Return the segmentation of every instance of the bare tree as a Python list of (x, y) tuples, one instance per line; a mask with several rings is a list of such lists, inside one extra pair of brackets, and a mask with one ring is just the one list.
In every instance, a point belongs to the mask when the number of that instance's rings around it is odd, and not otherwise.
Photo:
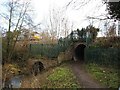
[(65, 9), (70, 8), (78, 10), (89, 3), (91, 3), (89, 2), (93, 0), (71, 0), (66, 4), (65, 8), (67, 8)]
[(112, 37), (116, 36), (116, 27), (114, 23), (113, 25), (109, 26), (109, 27), (105, 34), (106, 34), (107, 37)]
[(47, 28), (47, 29), (50, 35), (53, 40), (56, 39), (60, 38), (61, 37), (66, 37), (70, 32), (72, 27), (73, 28), (72, 24), (73, 25), (69, 20), (67, 17), (66, 12), (67, 11), (63, 8), (65, 7), (59, 8), (55, 7), (57, 8), (53, 8), (49, 10), (49, 16), (46, 23), (48, 24), (46, 24)]
[(9, 1), (4, 4), (4, 8), (5, 8), (8, 10), (4, 13), (1, 12), (0, 15), (1, 16), (4, 18), (5, 18), (5, 19), (8, 23), (7, 22), (8, 28), (6, 34), (6, 49), (5, 47), (6, 51), (5, 49), (6, 53), (6, 57), (8, 57), (5, 59), (9, 60), (11, 58), (14, 51), (15, 46), (17, 41), (18, 36), (20, 35), (21, 29), (23, 27), (28, 27), (32, 26), (33, 21), (32, 20), (31, 16), (30, 15), (32, 11), (32, 9), (30, 7), (30, 2), (26, 1), (18, 0), (11, 0)]

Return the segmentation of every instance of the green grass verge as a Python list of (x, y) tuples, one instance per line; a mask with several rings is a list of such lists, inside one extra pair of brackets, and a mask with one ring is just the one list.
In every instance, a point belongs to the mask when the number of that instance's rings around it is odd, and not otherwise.
[(86, 65), (88, 71), (92, 74), (93, 78), (94, 78), (100, 82), (101, 84), (102, 85), (106, 87), (117, 88), (118, 88), (119, 82), (118, 74), (118, 70), (105, 67), (99, 66), (96, 64), (91, 63)]
[(52, 74), (51, 74), (47, 77), (47, 81), (48, 81), (45, 87), (50, 88), (79, 88), (79, 86), (77, 82), (76, 78), (73, 74), (71, 70), (66, 66), (61, 66), (59, 67), (58, 67), (54, 69)]

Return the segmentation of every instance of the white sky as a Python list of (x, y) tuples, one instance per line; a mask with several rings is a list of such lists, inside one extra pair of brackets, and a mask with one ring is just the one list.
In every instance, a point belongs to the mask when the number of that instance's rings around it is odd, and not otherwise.
[[(93, 0), (88, 4), (86, 5), (82, 8), (78, 10), (72, 9), (70, 8), (67, 13), (68, 17), (71, 21), (76, 22), (77, 25), (79, 22), (83, 22), (87, 15), (88, 16), (98, 16), (102, 14), (103, 14), (107, 13), (105, 11), (105, 5), (103, 6), (102, 7), (103, 3), (102, 5), (102, 0)], [(38, 22), (39, 22), (44, 19), (44, 18), (48, 16), (49, 10), (52, 6), (55, 7), (59, 7), (57, 8), (64, 6), (70, 1), (72, 0), (32, 0), (32, 4), (35, 10), (36, 17), (35, 21)], [(89, 1), (87, 0), (76, 0), (79, 1)]]
[[(85, 18), (88, 16), (95, 17), (101, 15), (106, 14), (105, 8), (106, 9), (105, 5), (103, 5), (102, 0), (90, 0), (92, 1), (88, 4), (87, 4), (78, 10), (77, 10), (73, 8), (71, 8), (75, 5), (78, 6), (76, 5), (78, 4), (74, 4), (69, 7), (68, 8), (67, 13), (67, 17), (74, 25), (75, 29), (79, 28), (80, 30), (83, 27), (85, 27), (91, 23), (92, 23), (92, 20), (89, 20)], [(47, 18), (49, 16), (49, 12), (50, 8), (54, 7), (59, 8), (63, 7), (64, 6), (70, 1), (72, 0), (31, 0), (32, 2), (33, 7), (35, 11), (33, 12), (35, 13), (34, 16), (34, 21), (35, 23), (44, 22), (45, 18)], [(93, 25), (97, 27), (101, 27), (99, 26), (103, 24), (99, 24), (102, 23), (98, 20), (93, 20), (96, 22), (93, 22)], [(87, 1), (89, 0), (76, 0), (78, 2)], [(3, 1), (5, 0), (0, 0), (0, 5)], [(97, 17), (100, 18), (105, 18), (103, 17)]]
[[(106, 14), (106, 10), (105, 12), (106, 7), (107, 6), (103, 5), (102, 0), (91, 0), (91, 2), (87, 4), (78, 10), (75, 9), (71, 7), (75, 6), (74, 5), (74, 4), (70, 7), (68, 7), (67, 14), (68, 19), (72, 22), (73, 22), (75, 29), (85, 27), (91, 23), (92, 23), (92, 20), (89, 20), (85, 18), (88, 16), (94, 17), (99, 16), (98, 19), (99, 18), (106, 18), (103, 16), (104, 17), (100, 17), (100, 15), (102, 15)], [(44, 21), (45, 18), (48, 17), (49, 10), (51, 7), (55, 7), (60, 8), (64, 6), (70, 1), (72, 0), (32, 0), (32, 4), (35, 10), (35, 22), (38, 22), (36, 23)], [(93, 25), (97, 27), (102, 27), (100, 26), (101, 24), (103, 29), (103, 26), (99, 20), (96, 20), (94, 19)], [(76, 0), (78, 2), (87, 1), (89, 0)]]

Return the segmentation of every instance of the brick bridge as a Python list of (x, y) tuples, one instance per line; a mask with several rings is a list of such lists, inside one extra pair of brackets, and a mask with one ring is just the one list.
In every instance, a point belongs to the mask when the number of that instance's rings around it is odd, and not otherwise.
[(85, 44), (87, 43), (76, 42), (72, 44), (71, 44), (69, 48), (66, 50), (64, 54), (65, 54), (65, 60), (75, 60), (76, 61), (77, 60), (84, 61), (84, 50), (87, 45)]

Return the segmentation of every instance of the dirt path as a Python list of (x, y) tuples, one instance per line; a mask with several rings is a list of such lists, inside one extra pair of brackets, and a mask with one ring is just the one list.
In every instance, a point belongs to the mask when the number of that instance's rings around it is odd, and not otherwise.
[(91, 78), (91, 76), (85, 69), (84, 63), (78, 62), (80, 61), (74, 62), (72, 61), (70, 64), (70, 66), (77, 79), (80, 84), (81, 87), (84, 88), (102, 88), (104, 87), (100, 86), (98, 82)]

